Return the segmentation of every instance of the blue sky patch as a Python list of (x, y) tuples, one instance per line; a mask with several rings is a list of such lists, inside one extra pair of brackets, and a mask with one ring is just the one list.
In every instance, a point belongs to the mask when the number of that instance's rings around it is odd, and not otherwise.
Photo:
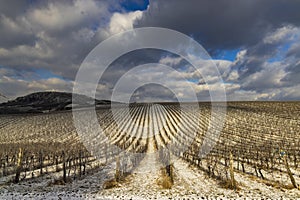
[(149, 0), (131, 0), (125, 1), (125, 0), (121, 2), (121, 4), (122, 8), (123, 8), (127, 11), (146, 10), (148, 5), (149, 5)]
[(35, 72), (34, 73), (40, 78), (38, 79), (42, 79), (57, 78), (62, 79), (64, 78), (60, 76), (56, 74), (55, 74), (50, 71), (46, 69), (37, 69), (33, 71)]
[(223, 60), (234, 61), (238, 52), (241, 50), (239, 49), (235, 49), (233, 50), (218, 50), (216, 54), (211, 57), (215, 60)]
[(267, 62), (272, 63), (281, 61), (285, 59), (286, 55), (286, 54), (290, 48), (292, 44), (290, 43), (285, 43), (284, 45), (280, 46), (277, 50), (277, 51), (276, 55), (268, 59)]

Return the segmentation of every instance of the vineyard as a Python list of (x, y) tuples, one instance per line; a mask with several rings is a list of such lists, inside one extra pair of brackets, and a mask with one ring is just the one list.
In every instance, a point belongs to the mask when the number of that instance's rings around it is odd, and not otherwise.
[[(231, 198), (287, 198), (294, 199), (300, 197), (300, 102), (229, 102), (224, 114), (222, 104), (215, 106), (216, 111), (212, 113), (211, 103), (185, 104), (183, 110), (178, 104), (172, 103), (150, 104), (133, 104), (128, 107), (120, 106), (112, 109), (104, 108), (96, 110), (99, 123), (107, 140), (103, 140), (97, 136), (97, 131), (91, 130), (93, 126), (85, 126), (86, 136), (78, 135), (73, 120), (72, 112), (61, 112), (44, 114), (0, 115), (0, 197), (19, 196), (23, 198), (45, 198), (53, 196), (81, 198), (96, 198), (100, 197), (113, 199), (120, 198), (128, 199), (136, 197), (145, 198), (181, 198), (186, 197), (195, 199), (224, 197)], [(205, 142), (213, 144), (212, 149), (204, 157), (202, 147)], [(88, 120), (91, 111), (83, 110), (79, 113)], [(214, 129), (219, 129), (221, 134), (214, 134)]]

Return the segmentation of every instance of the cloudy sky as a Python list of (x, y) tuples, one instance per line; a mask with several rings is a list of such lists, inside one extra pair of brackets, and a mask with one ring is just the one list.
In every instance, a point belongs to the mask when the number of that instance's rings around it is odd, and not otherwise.
[[(212, 57), (214, 63), (218, 67), (226, 88), (227, 100), (300, 100), (300, 0), (253, 0), (249, 1), (223, 0), (169, 0), (109, 0), (105, 1), (87, 0), (53, 0), (49, 1), (29, 0), (0, 1), (0, 93), (10, 99), (22, 95), (38, 91), (72, 91), (76, 74), (85, 57), (102, 41), (117, 33), (139, 27), (162, 27), (172, 29), (183, 33), (191, 37), (202, 45)], [(209, 100), (208, 84), (217, 86), (212, 75), (205, 81), (194, 71), (190, 69), (190, 64), (177, 55), (153, 49), (146, 49), (129, 53), (118, 58), (109, 68), (99, 84), (97, 91), (97, 98), (110, 98), (115, 83), (127, 71), (138, 65), (150, 63), (158, 63), (167, 65), (180, 71), (181, 75), (188, 79), (198, 96), (199, 100)], [(184, 91), (179, 94), (172, 92), (167, 88), (153, 83), (137, 90), (132, 96), (134, 101), (144, 97), (144, 100), (174, 100), (178, 95), (185, 96)], [(181, 82), (173, 83), (177, 88), (183, 87)], [(134, 84), (134, 76), (126, 84)], [(212, 65), (202, 66), (209, 70)]]

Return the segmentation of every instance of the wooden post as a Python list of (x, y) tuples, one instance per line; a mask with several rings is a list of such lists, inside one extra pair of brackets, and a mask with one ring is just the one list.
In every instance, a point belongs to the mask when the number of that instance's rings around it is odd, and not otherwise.
[(294, 156), (294, 166), (297, 170), (298, 167), (297, 158), (297, 156), (295, 149), (293, 154)]
[(59, 167), (58, 166), (59, 164), (58, 157), (59, 156), (55, 155), (55, 159), (56, 167), (56, 172), (59, 172)]
[(6, 176), (7, 174), (6, 166), (9, 166), (9, 158), (7, 154), (6, 157), (6, 158), (3, 163), (4, 164), (3, 169), (3, 176)]
[(39, 153), (39, 160), (40, 164), (39, 162), (40, 171), (40, 175), (44, 174), (43, 173), (43, 153), (42, 149)]
[(120, 180), (120, 160), (119, 156), (116, 156), (116, 167), (115, 178), (118, 183)]
[(241, 163), (243, 173), (245, 173), (244, 160), (244, 156)]
[(21, 148), (19, 148), (19, 150), (17, 162), (16, 174), (15, 179), (15, 183), (18, 183), (20, 178), (20, 174), (22, 169), (22, 162), (23, 156), (23, 152)]
[(2, 164), (3, 165), (2, 176), (6, 176), (6, 161), (4, 160)]
[(261, 168), (258, 168), (258, 171), (262, 179), (265, 179), (262, 173)]
[(71, 170), (72, 166), (72, 156), (68, 156), (68, 157), (67, 161), (69, 170), (68, 171), (68, 177), (70, 177)]
[(295, 188), (298, 188), (298, 185), (295, 180), (291, 171), (288, 163), (287, 158), (288, 157), (284, 156), (284, 160), (287, 171), (288, 174), (292, 183)]
[(236, 182), (234, 177), (234, 173), (233, 160), (233, 156), (231, 152), (230, 153), (230, 179), (232, 188), (236, 189)]
[(170, 164), (170, 178), (172, 185), (174, 182), (174, 168), (173, 164)]
[(66, 184), (67, 181), (66, 176), (66, 164), (65, 153), (66, 152), (62, 151), (63, 166), (63, 180)]
[(225, 172), (226, 179), (228, 179), (228, 169), (227, 171), (228, 167), (227, 160), (227, 156), (224, 156)]
[(256, 176), (259, 177), (257, 169), (257, 167), (256, 162), (254, 166)]

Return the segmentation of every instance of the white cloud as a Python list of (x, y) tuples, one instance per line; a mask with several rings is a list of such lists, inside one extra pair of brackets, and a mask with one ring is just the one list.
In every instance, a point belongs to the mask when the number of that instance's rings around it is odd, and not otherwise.
[(50, 71), (55, 74), (61, 75), (65, 78), (70, 79), (74, 79), (76, 73), (85, 56), (100, 42), (115, 33), (133, 28), (134, 21), (143, 15), (141, 11), (137, 11), (126, 13), (111, 13), (110, 7), (118, 7), (115, 1), (75, 0), (69, 2), (55, 1), (51, 1), (32, 5), (17, 16), (9, 17), (3, 14), (0, 17), (0, 24), (1, 32), (0, 45), (5, 42), (5, 46), (0, 46), (0, 57), (2, 66), (8, 66), (15, 69), (29, 70), (42, 68)]
[(76, 0), (72, 3), (65, 4), (67, 3), (61, 2), (49, 3), (46, 7), (30, 10), (28, 16), (28, 20), (30, 21), (39, 28), (46, 30), (57, 31), (76, 26), (81, 25), (86, 22), (91, 20), (94, 21), (98, 17), (103, 16), (108, 14), (107, 10), (107, 6), (105, 2), (106, 1), (102, 1), (100, 7), (95, 1), (91, 0)]
[(272, 44), (282, 42), (282, 41), (287, 42), (288, 40), (292, 40), (295, 36), (296, 35), (300, 33), (300, 29), (294, 26), (288, 25), (277, 29), (277, 30), (268, 34), (267, 35), (263, 40), (264, 43), (268, 44)]
[(166, 57), (161, 58), (159, 62), (159, 63), (172, 66), (177, 65), (182, 61), (182, 58), (181, 57), (177, 57), (173, 58), (175, 57), (166, 56)]
[(9, 57), (11, 58), (16, 57), (14, 58), (23, 57), (21, 56), (25, 57), (39, 59), (53, 58), (54, 54), (53, 49), (51, 49), (42, 41), (40, 42), (36, 42), (34, 46), (21, 45), (8, 50), (4, 48), (0, 48), (0, 58), (3, 57)]
[(124, 13), (114, 13), (111, 18), (110, 21), (108, 30), (109, 29), (110, 34), (114, 34), (131, 29), (133, 29), (133, 25), (135, 21), (136, 20), (141, 18), (143, 12), (141, 11), (132, 11), (134, 12)]
[(234, 70), (232, 71), (231, 71), (226, 79), (226, 81), (237, 81), (239, 77), (239, 75), (237, 71), (238, 70)]
[(231, 93), (232, 94), (227, 94), (227, 100), (230, 101), (245, 101), (245, 100), (247, 101), (256, 100), (258, 93), (255, 91), (238, 90), (236, 90)]
[(245, 49), (240, 51), (239, 51), (236, 56), (234, 63), (235, 64), (243, 63), (246, 58), (247, 50)]
[[(20, 12), (15, 12), (11, 16), (5, 12), (0, 13), (0, 30), (1, 34), (0, 43), (0, 65), (6, 68), (0, 68), (0, 88), (11, 96), (16, 96), (35, 91), (53, 89), (61, 91), (70, 91), (74, 77), (84, 57), (101, 41), (114, 34), (134, 28), (134, 24), (145, 16), (145, 12), (139, 11), (111, 13), (110, 6), (118, 7), (115, 1), (75, 0), (71, 1), (52, 1), (34, 4)], [(299, 87), (291, 78), (287, 78), (287, 74), (292, 74), (297, 78), (298, 72), (296, 68), (299, 63), (295, 55), (299, 55), (299, 46), (300, 30), (298, 26), (286, 25), (269, 32), (262, 41), (250, 47), (246, 45), (237, 55), (235, 61), (217, 60), (206, 62), (195, 57), (195, 62), (200, 66), (200, 72), (188, 66), (178, 73), (162, 74), (150, 74), (134, 78), (148, 80), (152, 75), (161, 77), (161, 79), (168, 78), (168, 84), (178, 88), (178, 96), (189, 96), (184, 90), (185, 82), (179, 78), (193, 79), (188, 83), (199, 93), (204, 94), (209, 89), (216, 89), (220, 86), (218, 76), (221, 75), (224, 80), (229, 98), (240, 100), (246, 99), (250, 100), (259, 99), (283, 99), (287, 98), (294, 99), (300, 98)], [(268, 63), (268, 59), (276, 53), (276, 48), (283, 47), (278, 44), (284, 45), (295, 41), (287, 53), (289, 57), (280, 62)], [(30, 73), (34, 73), (34, 69), (44, 69), (68, 79), (51, 78), (30, 80)], [(159, 63), (168, 65), (178, 69), (183, 59), (166, 56), (160, 59)], [(98, 93), (109, 96), (113, 84), (107, 83), (104, 85), (98, 85)], [(20, 78), (15, 72), (21, 69), (29, 72)], [(121, 74), (127, 68), (118, 68), (112, 73)], [(219, 74), (212, 70), (214, 65), (218, 66)], [(205, 83), (200, 73), (205, 75)], [(186, 19), (182, 19), (185, 25), (187, 25)], [(224, 22), (224, 26), (227, 31), (228, 27)], [(218, 33), (218, 37), (225, 36)], [(267, 53), (270, 49), (275, 51)], [(195, 30), (193, 24), (191, 30)], [(256, 33), (261, 35), (266, 33)]]
[(281, 87), (283, 84), (282, 80), (287, 74), (286, 70), (285, 72), (285, 67), (282, 63), (278, 62), (276, 63), (265, 63), (262, 70), (254, 73), (249, 76), (245, 78), (241, 84), (244, 88), (252, 89), (261, 90), (272, 88)]

